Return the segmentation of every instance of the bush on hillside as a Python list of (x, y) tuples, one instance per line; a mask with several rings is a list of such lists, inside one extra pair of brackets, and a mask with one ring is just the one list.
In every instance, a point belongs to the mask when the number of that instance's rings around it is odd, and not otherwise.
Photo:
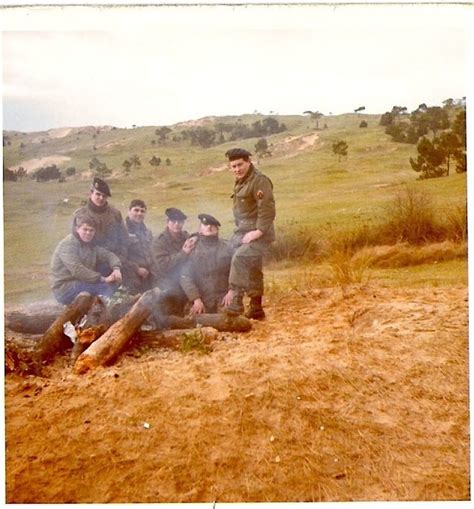
[(326, 244), (322, 238), (316, 235), (314, 231), (309, 227), (300, 227), (296, 229), (286, 229), (283, 231), (277, 231), (276, 240), (273, 244), (269, 255), (269, 259), (276, 261), (300, 259), (310, 260), (314, 261), (324, 256), (327, 249)]
[(53, 180), (60, 179), (61, 177), (61, 172), (59, 168), (54, 164), (49, 166), (43, 167), (37, 170), (33, 173), (32, 177), (38, 182)]

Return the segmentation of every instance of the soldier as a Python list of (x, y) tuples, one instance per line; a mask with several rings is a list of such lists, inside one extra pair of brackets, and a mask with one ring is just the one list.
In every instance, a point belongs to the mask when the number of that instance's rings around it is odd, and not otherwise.
[[(77, 226), (75, 218), (87, 211), (95, 220), (97, 225), (95, 236), (95, 243), (100, 246), (112, 252), (124, 261), (127, 255), (128, 235), (120, 211), (108, 203), (108, 199), (111, 195), (110, 189), (107, 183), (99, 177), (94, 177), (90, 191), (87, 205), (75, 211), (73, 215), (73, 227)], [(104, 274), (106, 267), (99, 267), (99, 271)]]
[(272, 181), (255, 168), (250, 159), (251, 154), (246, 149), (236, 148), (227, 151), (225, 155), (229, 160), (231, 170), (235, 176), (234, 192), (232, 196), (235, 227), (231, 243), (235, 250), (232, 261), (229, 279), (229, 285), (233, 292), (232, 299), (226, 301), (226, 313), (236, 316), (244, 312), (243, 297), (246, 292), (250, 299), (250, 306), (245, 317), (261, 320), (266, 317), (261, 303), (264, 291), (263, 270), (263, 257), (275, 237), (273, 223), (275, 216), (275, 206)]
[(184, 223), (187, 217), (182, 211), (176, 208), (169, 208), (164, 212), (167, 218), (166, 227), (162, 233), (153, 240), (153, 251), (156, 269), (156, 274), (155, 283), (160, 289), (167, 292), (167, 298), (163, 300), (163, 305), (161, 311), (165, 314), (182, 314), (187, 300), (186, 296), (180, 286), (180, 272), (184, 264), (194, 247), (196, 240), (196, 236), (190, 237), (188, 233), (183, 230)]
[(131, 201), (125, 223), (128, 234), (128, 246), (127, 257), (123, 264), (124, 285), (126, 286), (131, 294), (142, 293), (152, 288), (155, 276), (154, 259), (152, 247), (153, 236), (151, 231), (145, 226), (144, 221), (147, 208), (143, 200), (135, 199)]
[(188, 261), (183, 268), (181, 274), (181, 286), (192, 305), (190, 310), (191, 314), (212, 313), (218, 312), (218, 308), (223, 305), (225, 297), (228, 292), (228, 279), (233, 251), (231, 247), (226, 241), (219, 239), (219, 232), (220, 222), (212, 216), (207, 214), (199, 214), (200, 226), (195, 249), (190, 253)]
[[(51, 272), (52, 290), (55, 297), (61, 304), (70, 304), (80, 292), (86, 291), (93, 295), (111, 296), (122, 279), (121, 270), (121, 262), (117, 256), (104, 248), (97, 246), (92, 242), (95, 236), (96, 220), (86, 213), (76, 215), (75, 221), (76, 225), (71, 233), (60, 242), (54, 251), (51, 263)], [(108, 276), (101, 275), (97, 268), (100, 263), (105, 264), (108, 268)]]

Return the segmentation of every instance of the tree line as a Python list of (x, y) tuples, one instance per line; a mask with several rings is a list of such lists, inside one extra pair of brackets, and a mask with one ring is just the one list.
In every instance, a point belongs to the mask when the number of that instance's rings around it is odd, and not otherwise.
[(417, 144), (417, 158), (410, 158), (410, 164), (413, 170), (419, 173), (419, 179), (435, 178), (449, 175), (454, 163), (455, 171), (460, 173), (467, 171), (466, 141), (466, 103), (465, 97), (459, 100), (449, 99), (443, 101), (443, 107), (437, 106), (428, 107), (424, 102), (409, 114), (406, 107), (393, 106), (392, 110), (383, 114), (380, 120), (380, 125), (385, 126), (385, 131), (395, 142)]

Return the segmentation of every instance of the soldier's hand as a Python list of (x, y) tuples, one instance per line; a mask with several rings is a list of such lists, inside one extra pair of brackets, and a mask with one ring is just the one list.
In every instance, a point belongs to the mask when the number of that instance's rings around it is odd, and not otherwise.
[(182, 248), (183, 251), (187, 254), (188, 254), (194, 249), (197, 239), (198, 238), (194, 236), (189, 238), (185, 241), (185, 242)]
[(242, 240), (242, 244), (248, 244), (258, 239), (263, 235), (263, 231), (256, 229), (258, 230), (253, 230), (248, 232), (243, 236)]
[(140, 278), (145, 279), (148, 277), (149, 273), (149, 272), (146, 268), (140, 267), (139, 267), (137, 271), (137, 273)]
[(232, 302), (232, 298), (233, 300), (234, 293), (232, 289), (229, 289), (225, 296), (224, 296), (222, 300), (222, 305), (225, 307), (229, 307)]
[(193, 314), (200, 314), (205, 313), (205, 307), (201, 299), (199, 298), (198, 298), (194, 300), (193, 305), (190, 310), (190, 313)]
[(120, 282), (122, 281), (122, 277), (121, 273), (119, 269), (114, 269), (108, 276), (104, 278), (104, 282), (109, 283)]

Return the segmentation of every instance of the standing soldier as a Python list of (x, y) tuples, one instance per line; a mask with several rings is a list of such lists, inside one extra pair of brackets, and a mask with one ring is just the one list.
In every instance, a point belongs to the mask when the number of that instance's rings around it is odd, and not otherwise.
[(231, 246), (224, 240), (218, 238), (220, 222), (212, 216), (207, 214), (199, 214), (198, 217), (201, 222), (197, 241), (194, 250), (190, 253), (188, 261), (183, 268), (181, 274), (181, 286), (192, 305), (190, 310), (191, 314), (216, 313), (223, 302), (228, 291), (228, 281), (231, 261), (233, 253)]
[(128, 289), (131, 294), (142, 293), (152, 288), (155, 276), (154, 263), (154, 258), (152, 248), (153, 237), (151, 231), (145, 226), (144, 221), (147, 208), (145, 202), (139, 199), (135, 199), (131, 201), (127, 216), (125, 220), (125, 224), (128, 234), (128, 248), (127, 257), (123, 264), (123, 268), (124, 284)]
[(236, 177), (234, 186), (233, 201), (233, 210), (235, 225), (234, 234), (231, 240), (232, 246), (235, 250), (232, 260), (229, 281), (229, 285), (233, 293), (231, 297), (226, 297), (226, 313), (230, 315), (238, 315), (244, 312), (243, 299), (245, 292), (250, 298), (250, 306), (245, 317), (261, 320), (266, 317), (262, 305), (262, 299), (264, 291), (263, 267), (263, 257), (275, 237), (273, 222), (276, 215), (272, 181), (255, 168), (250, 159), (251, 154), (246, 150), (239, 147), (225, 152), (230, 164), (230, 168)]
[(196, 237), (190, 237), (188, 233), (183, 230), (184, 223), (187, 217), (182, 211), (176, 208), (169, 208), (164, 212), (167, 218), (166, 227), (162, 233), (153, 239), (153, 251), (156, 270), (155, 286), (157, 286), (163, 291), (167, 291), (167, 297), (163, 300), (162, 313), (167, 314), (182, 314), (187, 300), (186, 296), (180, 286), (180, 276), (181, 270), (189, 255), (193, 249), (196, 241)]
[[(77, 218), (86, 212), (94, 219), (97, 225), (94, 241), (96, 245), (103, 247), (110, 251), (119, 257), (122, 262), (126, 259), (127, 252), (128, 238), (121, 212), (117, 209), (108, 203), (108, 199), (111, 195), (110, 189), (107, 183), (99, 177), (94, 177), (90, 191), (87, 205), (76, 210), (73, 215), (73, 228), (77, 226)], [(99, 266), (99, 272), (103, 273), (106, 268)]]

